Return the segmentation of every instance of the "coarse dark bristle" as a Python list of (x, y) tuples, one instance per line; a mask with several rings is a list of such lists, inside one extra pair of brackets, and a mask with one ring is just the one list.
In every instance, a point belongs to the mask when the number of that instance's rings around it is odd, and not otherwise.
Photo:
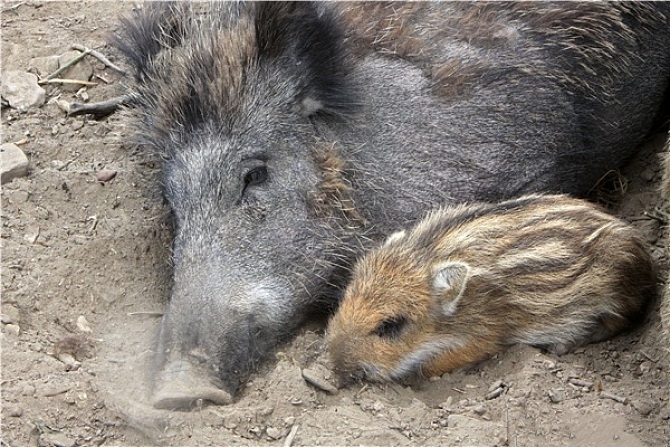
[[(267, 73), (279, 72), (296, 83), (296, 104), (308, 97), (317, 107), (318, 114), (341, 116), (353, 111), (356, 103), (354, 90), (349, 84), (350, 65), (340, 25), (335, 14), (308, 2), (265, 2), (241, 4), (236, 7), (212, 4), (209, 11), (198, 17), (186, 7), (170, 2), (150, 4), (130, 18), (122, 21), (122, 29), (112, 40), (133, 66), (139, 94), (138, 102), (148, 108), (155, 108), (155, 96), (165, 94), (163, 85), (179, 87), (180, 79), (170, 79), (176, 76), (187, 76), (189, 86), (180, 93), (180, 101), (175, 101), (175, 95), (170, 96), (172, 113), (177, 123), (193, 128), (212, 116), (213, 109), (230, 116), (244, 93), (244, 84), (235, 84), (236, 79), (246, 79), (245, 71), (249, 66), (272, 67)], [(177, 68), (156, 60), (161, 52), (189, 45), (189, 53), (170, 63), (183, 65)], [(250, 20), (253, 28), (250, 33), (246, 25)]]

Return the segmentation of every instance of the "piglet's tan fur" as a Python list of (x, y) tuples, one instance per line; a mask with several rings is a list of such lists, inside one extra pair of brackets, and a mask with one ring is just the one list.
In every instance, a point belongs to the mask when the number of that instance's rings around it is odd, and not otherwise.
[(329, 351), (336, 370), (341, 376), (379, 380), (398, 380), (410, 377), (438, 375), (486, 358), (510, 344), (523, 343), (563, 353), (577, 345), (604, 340), (621, 331), (640, 318), (655, 290), (656, 277), (651, 259), (644, 243), (634, 228), (587, 202), (559, 195), (530, 195), (496, 204), (477, 204), (440, 209), (433, 212), (411, 229), (391, 235), (384, 245), (373, 250), (355, 265), (352, 278), (336, 315), (331, 319), (327, 335)]

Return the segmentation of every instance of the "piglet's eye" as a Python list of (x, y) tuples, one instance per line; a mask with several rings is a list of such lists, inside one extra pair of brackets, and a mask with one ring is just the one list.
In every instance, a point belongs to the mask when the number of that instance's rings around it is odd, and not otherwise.
[(383, 320), (370, 334), (376, 335), (382, 338), (395, 339), (399, 337), (402, 331), (408, 322), (406, 317), (401, 316), (394, 316)]

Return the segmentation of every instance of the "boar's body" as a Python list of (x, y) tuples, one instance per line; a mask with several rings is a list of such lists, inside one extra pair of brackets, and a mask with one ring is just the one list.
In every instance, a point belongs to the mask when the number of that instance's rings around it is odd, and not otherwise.
[(226, 403), (256, 365), (316, 307), (333, 306), (351, 262), (374, 240), (409, 223), (435, 205), (476, 200), (498, 201), (532, 191), (584, 194), (608, 170), (623, 162), (655, 125), (668, 84), (670, 31), (667, 24), (668, 7), (662, 4), (576, 3), (423, 3), (411, 4), (355, 3), (312, 4), (203, 2), (193, 3), (150, 4), (125, 23), (116, 43), (134, 66), (136, 82), (133, 116), (141, 143), (155, 148), (164, 158), (164, 193), (175, 215), (174, 289), (160, 330), (156, 406), (185, 407), (200, 399)]

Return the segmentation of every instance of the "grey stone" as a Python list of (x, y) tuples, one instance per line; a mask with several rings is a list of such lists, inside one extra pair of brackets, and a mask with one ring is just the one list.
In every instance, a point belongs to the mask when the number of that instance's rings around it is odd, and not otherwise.
[(16, 337), (20, 334), (20, 326), (13, 324), (6, 324), (4, 327), (4, 332), (9, 335)]
[[(72, 79), (76, 80), (89, 81), (93, 73), (93, 69), (90, 63), (84, 58), (66, 70), (58, 76), (58, 78), (65, 79)], [(81, 54), (79, 51), (73, 51), (69, 51), (62, 54), (58, 57), (59, 68)], [(63, 91), (75, 92), (81, 88), (82, 84), (63, 84), (62, 87)]]
[(31, 59), (29, 66), (34, 69), (38, 72), (39, 76), (45, 77), (56, 71), (59, 67), (58, 56), (53, 55), (51, 56), (39, 57)]
[(75, 447), (76, 440), (62, 433), (45, 433), (40, 436), (38, 445), (40, 446), (49, 447), (53, 446), (58, 447)]
[(19, 147), (12, 143), (5, 143), (0, 146), (0, 152), (1, 156), (0, 161), (0, 183), (4, 184), (16, 178), (23, 177), (28, 174), (29, 162), (26, 156)]
[(2, 73), (2, 97), (7, 100), (10, 106), (19, 110), (24, 111), (32, 107), (38, 107), (44, 104), (46, 99), (46, 93), (44, 89), (37, 84), (38, 79), (36, 75), (27, 72), (16, 70), (10, 70)]
[(9, 304), (4, 304), (1, 308), (1, 319), (2, 323), (9, 324), (20, 324), (20, 314), (19, 310), (16, 306)]

